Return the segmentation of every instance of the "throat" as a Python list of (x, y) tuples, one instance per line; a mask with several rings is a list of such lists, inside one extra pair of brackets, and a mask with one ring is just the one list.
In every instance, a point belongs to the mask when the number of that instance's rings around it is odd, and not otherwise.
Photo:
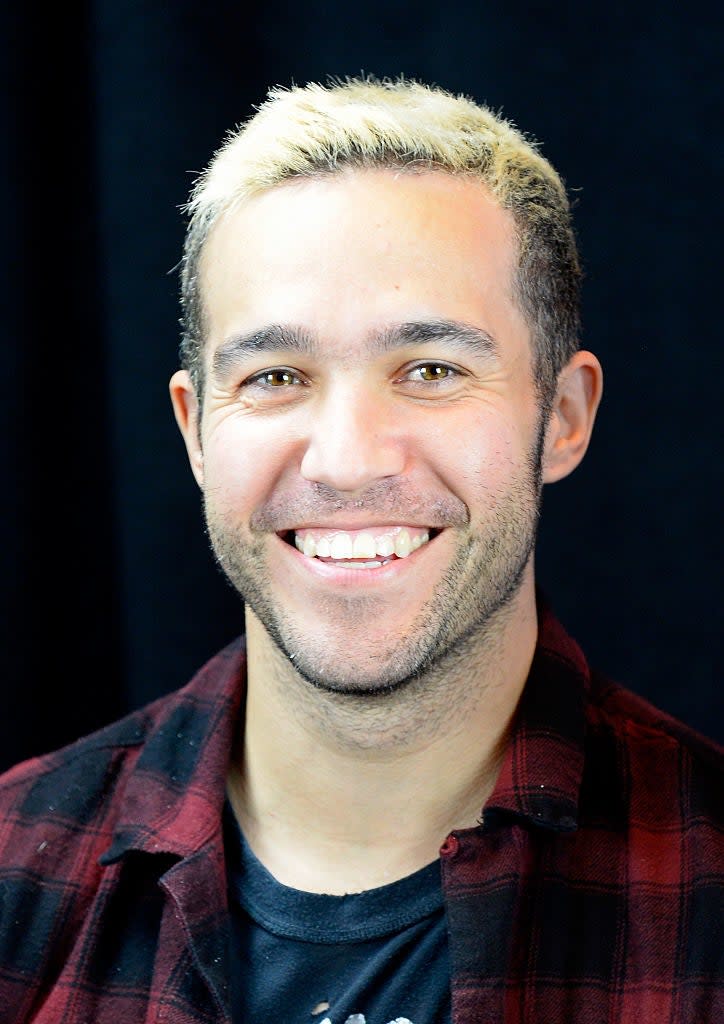
[[(252, 786), (239, 774), (232, 772), (229, 777), (228, 790), (230, 803), (246, 840), (256, 857), (279, 882), (297, 890), (338, 895), (360, 892), (386, 885), (410, 875), (438, 859), (440, 848), (451, 831), (476, 826), (482, 805), (477, 794), (467, 809), (460, 808), (455, 815), (430, 819), (424, 806), (413, 813), (414, 805), (407, 804), (407, 810), (398, 817), (380, 808), (373, 818), (353, 806), (340, 813), (340, 795), (320, 806), (308, 806), (304, 812), (297, 804), (264, 808)], [(375, 800), (371, 793), (363, 804), (368, 808)]]

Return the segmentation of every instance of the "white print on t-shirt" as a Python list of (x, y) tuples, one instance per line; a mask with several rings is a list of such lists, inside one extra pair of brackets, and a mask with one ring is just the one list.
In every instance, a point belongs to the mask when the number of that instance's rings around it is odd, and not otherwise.
[[(344, 1024), (366, 1024), (366, 1017), (362, 1014), (353, 1014), (347, 1018)], [(414, 1024), (407, 1018), (400, 1017), (386, 1023), (388, 1024)], [(325, 1018), (320, 1024), (332, 1024), (330, 1018)]]

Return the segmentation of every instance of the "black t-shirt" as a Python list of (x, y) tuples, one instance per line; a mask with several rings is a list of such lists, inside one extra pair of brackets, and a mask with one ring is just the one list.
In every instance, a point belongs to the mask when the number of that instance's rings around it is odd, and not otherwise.
[(446, 924), (438, 860), (403, 880), (358, 894), (338, 896), (302, 892), (280, 884), (260, 863), (246, 843), (228, 804), (225, 813), (225, 836), (232, 921), (232, 1018), (235, 1024), (263, 1022), (270, 1024), (450, 1024), (449, 968)]

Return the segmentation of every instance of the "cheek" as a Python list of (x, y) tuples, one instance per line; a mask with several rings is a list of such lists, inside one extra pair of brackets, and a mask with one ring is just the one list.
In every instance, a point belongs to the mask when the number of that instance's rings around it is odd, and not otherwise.
[(268, 431), (225, 426), (221, 429), (211, 431), (204, 443), (205, 499), (222, 514), (242, 512), (255, 507), (264, 500), (273, 489), (288, 461), (288, 446), (284, 444), (282, 438), (276, 438)]
[(433, 455), (439, 476), (453, 492), (471, 507), (484, 495), (489, 503), (508, 491), (510, 484), (527, 468), (528, 451), (515, 423), (498, 415), (483, 415), (476, 417), (468, 417), (463, 428), (441, 435), (434, 432), (428, 436), (428, 451)]

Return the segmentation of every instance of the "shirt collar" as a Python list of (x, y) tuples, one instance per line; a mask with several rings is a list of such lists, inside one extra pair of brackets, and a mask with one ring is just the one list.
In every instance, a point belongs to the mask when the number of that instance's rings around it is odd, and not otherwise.
[(130, 851), (170, 854), (184, 858), (191, 855), (219, 831), (229, 763), (245, 688), (245, 647), (243, 638), (238, 638), (208, 662), (187, 685), (171, 698), (162, 698), (141, 712), (147, 723), (146, 733), (127, 783), (112, 843), (101, 859), (103, 864), (113, 863)]

